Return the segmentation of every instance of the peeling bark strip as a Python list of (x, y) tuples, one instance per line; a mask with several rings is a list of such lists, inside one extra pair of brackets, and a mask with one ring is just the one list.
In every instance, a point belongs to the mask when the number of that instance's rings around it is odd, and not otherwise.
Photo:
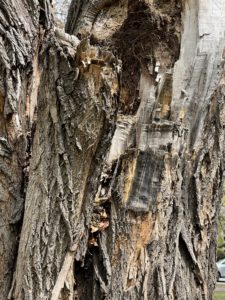
[[(21, 300), (68, 300), (81, 299), (90, 300), (109, 299), (206, 300), (211, 299), (216, 277), (215, 264), (216, 234), (216, 224), (222, 187), (223, 161), (224, 157), (225, 99), (224, 55), (225, 41), (225, 0), (172, 1), (158, 0), (123, 1), (97, 0), (72, 0), (65, 33), (53, 26), (50, 0), (1, 0), (0, 7), (0, 217), (0, 299)], [(25, 206), (22, 230), (21, 226), (24, 197)], [(16, 251), (18, 255), (15, 269)], [(114, 134), (116, 119), (117, 127)]]
[[(63, 289), (67, 277), (69, 272), (73, 265), (74, 261), (74, 253), (77, 249), (77, 244), (75, 244), (73, 248), (73, 251), (68, 251), (64, 259), (64, 261), (61, 269), (58, 276), (54, 287), (53, 288), (52, 293), (51, 300), (58, 300), (62, 289)], [(69, 287), (73, 289), (73, 286)]]

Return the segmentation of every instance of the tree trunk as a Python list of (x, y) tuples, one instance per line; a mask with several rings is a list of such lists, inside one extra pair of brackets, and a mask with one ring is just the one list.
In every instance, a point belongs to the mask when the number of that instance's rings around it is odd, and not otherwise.
[(72, 0), (69, 11), (65, 33), (54, 26), (50, 3), (46, 0), (35, 1), (27, 0), (5, 1), (0, 2), (0, 25), (2, 35), (0, 39), (0, 86), (1, 114), (0, 161), (1, 199), (0, 204), (1, 224), (0, 299), (28, 300), (119, 299), (206, 299), (211, 299), (216, 277), (215, 263), (217, 220), (222, 188), (225, 120), (224, 93), (225, 0), (188, 1)]
[(31, 75), (35, 73), (36, 63), (34, 58), (37, 51), (39, 9), (35, 2), (30, 1), (29, 5), (25, 1), (1, 0), (0, 7), (0, 68), (1, 72), (0, 79), (0, 183), (0, 270), (0, 299), (6, 299), (10, 289), (15, 268), (15, 263), (22, 220), (24, 199), (27, 181), (27, 172), (28, 154), (30, 146), (30, 114), (35, 96), (34, 81)]

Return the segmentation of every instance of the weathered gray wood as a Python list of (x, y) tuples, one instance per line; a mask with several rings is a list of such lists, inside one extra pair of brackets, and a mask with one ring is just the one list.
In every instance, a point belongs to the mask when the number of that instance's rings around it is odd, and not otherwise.
[(89, 33), (92, 28), (93, 24), (101, 10), (108, 5), (112, 4), (115, 2), (111, 0), (87, 0), (83, 1), (77, 0), (72, 0), (70, 6), (69, 13), (66, 26), (66, 31), (75, 33), (76, 34), (82, 29), (80, 28), (84, 28), (85, 32)]

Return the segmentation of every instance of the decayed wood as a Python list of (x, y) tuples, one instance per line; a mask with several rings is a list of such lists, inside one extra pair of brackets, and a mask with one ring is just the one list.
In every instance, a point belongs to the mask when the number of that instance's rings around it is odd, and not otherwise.
[[(179, 18), (181, 6), (173, 1), (169, 3), (148, 1), (140, 1), (138, 5), (130, 2), (128, 16), (120, 30), (115, 33), (117, 52), (139, 58), (140, 63), (139, 89), (140, 105), (135, 117), (129, 117), (137, 120), (133, 130), (136, 137), (131, 139), (129, 126), (120, 133), (120, 122), (114, 137), (109, 159), (113, 171), (112, 157), (118, 160), (119, 166), (116, 170), (116, 182), (113, 183), (112, 196), (104, 199), (112, 176), (107, 177), (110, 171), (103, 175), (97, 200), (100, 210), (110, 206), (110, 226), (103, 234), (99, 228), (98, 251), (92, 248), (93, 260), (93, 285), (91, 297), (89, 291), (80, 295), (81, 299), (98, 299), (102, 297), (108, 299), (211, 299), (215, 280), (216, 219), (219, 205), (223, 168), (224, 142), (224, 78), (223, 61), (224, 39), (224, 1), (209, 1), (206, 6), (205, 1), (186, 1), (182, 8), (183, 14), (182, 22), (184, 27), (182, 35), (180, 58), (174, 66), (177, 50), (171, 39), (176, 39), (181, 29)], [(143, 24), (152, 29), (152, 33), (146, 34), (141, 24), (137, 29), (131, 26), (136, 16), (140, 25), (142, 20), (149, 20)], [(129, 86), (127, 74), (131, 68), (126, 62), (123, 66), (124, 79)], [(128, 44), (130, 39), (134, 52), (129, 52), (129, 46), (123, 50), (123, 37)], [(144, 36), (137, 41), (143, 46), (132, 45), (133, 40), (138, 39), (138, 33)], [(89, 33), (96, 37), (94, 25)], [(78, 286), (84, 284), (81, 280), (77, 274)], [(123, 146), (126, 140), (132, 141), (129, 145)], [(125, 101), (122, 97), (126, 93), (121, 93), (121, 102)], [(90, 258), (87, 254), (87, 269)], [(148, 41), (155, 41), (150, 46)], [(81, 28), (81, 34), (86, 30)], [(103, 183), (108, 181), (108, 187)], [(116, 151), (117, 145), (120, 150)]]

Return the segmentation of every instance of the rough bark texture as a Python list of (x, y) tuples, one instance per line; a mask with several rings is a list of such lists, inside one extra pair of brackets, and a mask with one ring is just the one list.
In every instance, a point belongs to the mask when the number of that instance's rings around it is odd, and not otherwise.
[[(134, 1), (72, 0), (66, 26), (66, 34), (53, 26), (50, 1), (13, 0), (0, 2), (0, 98), (1, 102), (0, 171), (1, 256), (0, 265), (0, 298), (17, 300), (128, 299), (197, 299), (211, 299), (215, 281), (216, 224), (219, 207), (223, 169), (225, 116), (224, 97), (224, 56), (225, 0), (173, 1), (150, 0)], [(24, 198), (25, 204), (22, 231), (21, 226)], [(20, 242), (15, 270), (15, 266), (18, 238)]]
[[(29, 123), (28, 116), (29, 104), (31, 100), (30, 93), (32, 86), (31, 75), (33, 71), (33, 60), (37, 45), (37, 38), (38, 32), (37, 27), (39, 15), (38, 8), (32, 0), (29, 5), (24, 1), (6, 1), (2, 0), (0, 4), (0, 110), (0, 221), (0, 289), (1, 299), (6, 299), (9, 292), (15, 266), (15, 262), (18, 244), (18, 237), (21, 227), (21, 221), (23, 209), (26, 180), (27, 151), (29, 147), (27, 143), (27, 138), (29, 138)], [(29, 9), (33, 11), (28, 12)]]
[[(81, 43), (76, 54), (71, 47), (70, 52), (53, 39), (47, 41), (42, 60), (43, 67), (38, 98), (38, 109), (36, 131), (34, 140), (28, 188), (26, 197), (25, 214), (20, 244), (17, 269), (15, 297), (17, 299), (49, 299), (53, 288), (67, 256), (67, 251), (75, 254), (77, 259), (81, 260), (85, 253), (88, 235), (88, 229), (85, 225), (90, 223), (92, 202), (92, 198), (95, 193), (101, 168), (103, 157), (110, 139), (116, 107), (117, 77), (112, 64), (104, 60), (104, 50), (100, 54), (98, 48), (90, 46), (87, 41)], [(20, 274), (26, 275), (22, 278)]]

